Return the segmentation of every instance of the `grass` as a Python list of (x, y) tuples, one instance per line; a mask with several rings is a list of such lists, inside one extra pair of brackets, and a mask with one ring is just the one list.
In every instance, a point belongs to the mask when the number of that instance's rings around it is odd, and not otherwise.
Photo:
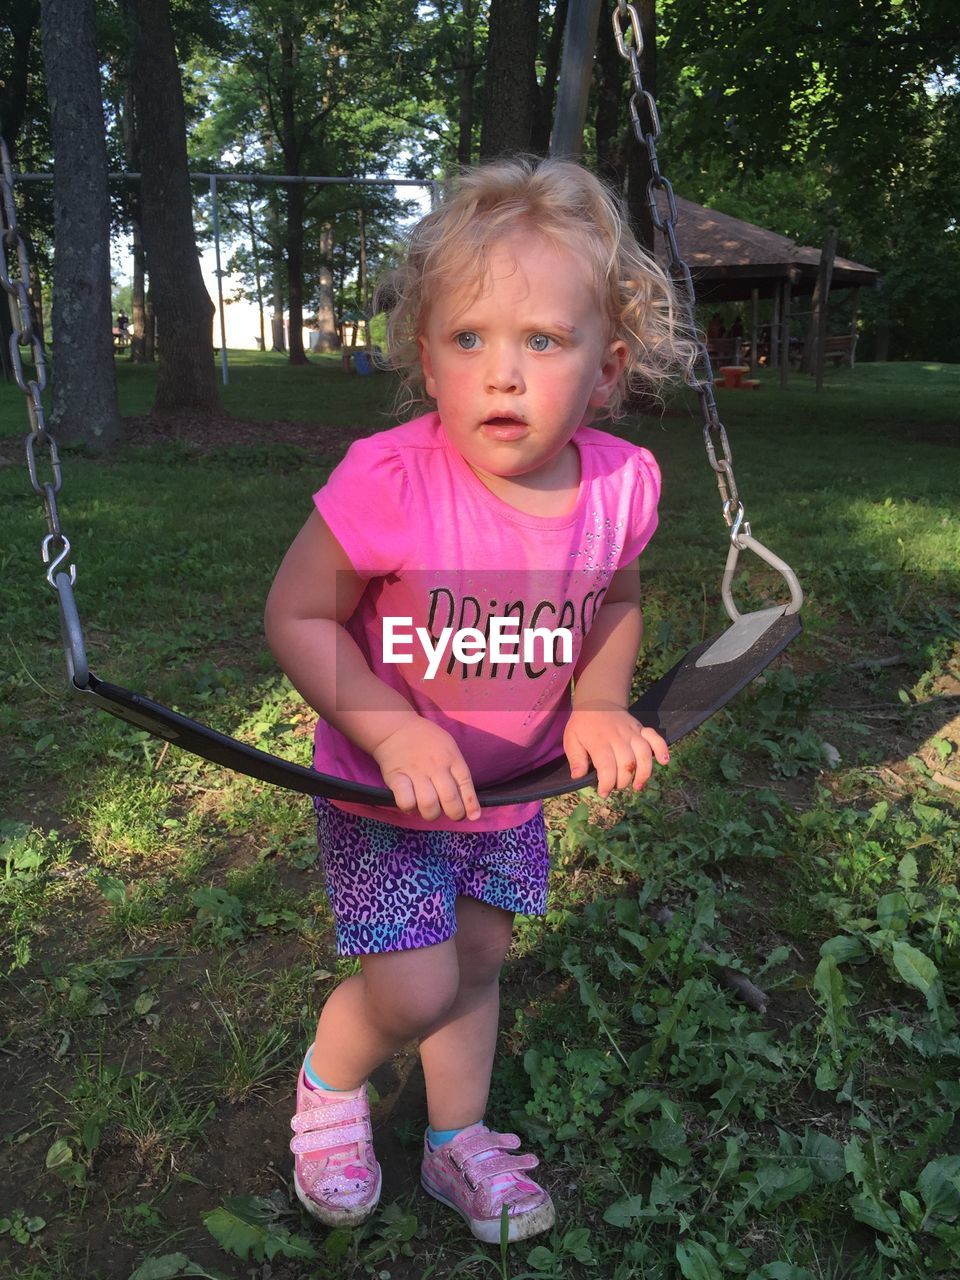
[[(38, 554), (44, 523), (20, 462), (23, 409), (16, 389), (0, 387), (0, 489), (7, 523), (0, 567), (4, 660), (0, 674), (0, 895), (5, 1119), (0, 1181), (0, 1278), (122, 1280), (181, 1275), (244, 1276), (261, 1263), (279, 1280), (472, 1276), (690, 1280), (911, 1280), (953, 1273), (960, 1236), (959, 1032), (960, 536), (956, 516), (959, 367), (914, 364), (836, 371), (819, 397), (798, 377), (788, 392), (718, 393), (753, 533), (794, 564), (807, 590), (804, 636), (749, 692), (674, 751), (673, 762), (639, 798), (602, 804), (592, 793), (548, 805), (554, 859), (547, 919), (517, 922), (490, 1116), (542, 1154), (559, 1213), (553, 1234), (509, 1250), (480, 1247), (414, 1190), (422, 1115), (415, 1061), (404, 1054), (376, 1075), (378, 1148), (388, 1174), (383, 1209), (355, 1233), (317, 1231), (290, 1196), (287, 1145), (290, 1081), (322, 1000), (349, 965), (336, 960), (305, 801), (192, 760), (66, 697), (56, 610)], [(310, 720), (266, 654), (259, 620), (268, 582), (332, 456), (270, 443), (199, 456), (183, 441), (124, 448), (103, 461), (66, 450), (61, 512), (78, 568), (77, 596), (93, 668), (290, 758), (306, 759)], [(666, 475), (661, 529), (645, 557), (647, 640), (640, 677), (656, 676), (718, 622), (724, 531), (694, 409), (677, 400), (662, 419), (632, 419), (622, 428), (655, 449)], [(332, 358), (291, 370), (281, 357), (233, 352), (224, 408), (239, 418), (363, 431), (383, 426), (389, 380), (346, 377)], [(118, 365), (124, 413), (143, 414), (151, 403), (152, 371)], [(745, 558), (734, 592), (743, 605), (761, 601), (776, 580)], [(766, 993), (764, 1014), (736, 994), (737, 974)]]
[[(349, 426), (374, 420), (388, 408), (390, 397), (386, 378), (343, 375), (339, 355), (311, 353), (305, 366), (291, 366), (287, 356), (281, 353), (229, 350), (228, 355), (228, 382), (224, 388), (219, 358), (216, 367), (216, 381), (225, 411), (245, 419), (267, 421), (317, 421), (329, 426)], [(116, 362), (121, 409), (126, 416), (148, 414), (152, 402), (154, 381), (151, 370), (122, 358)]]

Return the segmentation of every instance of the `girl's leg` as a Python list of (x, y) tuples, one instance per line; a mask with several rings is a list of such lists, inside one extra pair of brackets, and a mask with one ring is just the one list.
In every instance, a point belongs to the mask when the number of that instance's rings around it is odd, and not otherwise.
[(460, 975), (456, 938), (420, 949), (361, 956), (361, 972), (345, 980), (333, 991), (322, 1011), (310, 1060), (311, 1070), (335, 1090), (355, 1090), (373, 1070), (410, 1041), (441, 1020), (458, 998)]
[(499, 974), (511, 942), (513, 914), (475, 899), (461, 896), (456, 901), (458, 931), (454, 938), (459, 981), (454, 1000), (421, 1035), (420, 1051), (427, 1092), (429, 1123), (434, 1130), (461, 1129), (482, 1121), (486, 1107), (497, 1038), (499, 1010)]
[(432, 1130), (459, 1129), (463, 1132), (434, 1141), (428, 1132), (420, 1178), (428, 1193), (463, 1216), (476, 1238), (492, 1244), (501, 1239), (504, 1209), (508, 1214), (507, 1239), (514, 1242), (551, 1229), (556, 1215), (549, 1194), (528, 1175), (538, 1162), (534, 1156), (515, 1153), (519, 1140), (479, 1126), (485, 1112), (496, 1042), (499, 1005), (498, 975), (511, 941), (512, 914), (467, 897), (459, 897), (456, 904), (458, 925), (456, 938), (460, 970), (460, 986), (454, 1004), (421, 1039), (421, 1055), (427, 1087), (429, 1117)]
[(296, 1114), (293, 1121), (294, 1185), (299, 1199), (310, 1214), (326, 1225), (352, 1227), (365, 1220), (378, 1203), (381, 1187), (380, 1170), (373, 1150), (371, 1122), (365, 1082), (372, 1069), (442, 1016), (457, 996), (459, 971), (455, 945), (451, 940), (422, 950), (379, 954), (361, 959), (362, 971), (335, 989), (323, 1011), (310, 1057), (310, 1070), (334, 1091), (310, 1088), (306, 1075), (298, 1081)]

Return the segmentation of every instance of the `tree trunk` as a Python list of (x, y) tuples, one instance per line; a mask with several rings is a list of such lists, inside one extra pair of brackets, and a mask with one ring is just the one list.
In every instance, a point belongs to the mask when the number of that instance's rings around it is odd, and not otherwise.
[(26, 110), (30, 72), (31, 50), (35, 30), (40, 18), (40, 6), (38, 0), (18, 0), (18, 3), (5, 5), (4, 24), (8, 28), (12, 44), (11, 55), (0, 84), (0, 120), (13, 167), (17, 168), (18, 141)]
[(829, 227), (826, 232), (819, 263), (817, 276), (811, 299), (811, 309), (804, 337), (804, 346), (801, 363), (801, 373), (814, 375), (817, 368), (817, 355), (821, 331), (825, 332), (826, 319), (825, 314), (837, 243), (837, 230), (833, 227)]
[(358, 212), (359, 256), (359, 263), (357, 281), (357, 309), (366, 314), (369, 300), (368, 281), (367, 250), (366, 225), (364, 210), (362, 205)]
[(827, 232), (821, 256), (821, 260), (817, 283), (817, 317), (816, 330), (817, 340), (815, 360), (816, 390), (821, 391), (823, 387), (826, 342), (828, 322), (828, 306), (838, 239), (837, 227), (830, 227)]
[(272, 339), (271, 350), (277, 352), (286, 352), (285, 318), (286, 292), (284, 279), (282, 241), (279, 219), (276, 207), (271, 199), (269, 206), (270, 212), (269, 224), (270, 236), (272, 295), (271, 328)]
[(598, 172), (620, 191), (624, 189), (626, 169), (622, 123), (625, 104), (629, 97), (625, 64), (618, 51), (612, 25), (607, 12), (603, 12), (599, 23), (597, 43), (597, 89), (594, 121)]
[[(131, 205), (132, 266), (130, 360), (135, 363), (147, 363), (146, 322), (146, 259), (142, 235), (141, 203), (139, 191), (135, 189), (130, 193)], [(139, 172), (140, 164), (136, 133), (136, 113), (129, 56), (128, 52), (124, 73), (122, 132), (126, 166), (130, 172)], [(153, 360), (153, 343), (149, 361)]]
[(851, 341), (848, 363), (848, 367), (855, 368), (855, 360), (856, 344), (858, 337), (858, 319), (860, 296), (860, 287), (858, 286), (852, 290), (851, 305), (850, 337)]
[(790, 366), (791, 310), (792, 296), (792, 279), (788, 276), (783, 282), (781, 289), (780, 324), (779, 342), (780, 346), (779, 359), (779, 385), (781, 389), (786, 389), (788, 385)]
[(35, 326), (37, 332), (43, 343), (45, 322), (44, 316), (43, 285), (35, 255), (31, 254), (30, 260), (29, 283), (28, 294)]
[(874, 360), (881, 363), (889, 361), (889, 355), (892, 325), (888, 316), (878, 318), (876, 326), (876, 336)]
[(271, 350), (275, 352), (286, 352), (286, 337), (284, 313), (284, 300), (279, 278), (279, 268), (274, 277), (274, 288), (271, 318), (271, 327), (272, 341)]
[(94, 0), (42, 0), (41, 28), (54, 153), (55, 280), (53, 310), (53, 392), (52, 423), (59, 437), (102, 449), (111, 446), (121, 435), (113, 352), (110, 280), (110, 213), (104, 124), (95, 29)]
[(298, 182), (287, 187), (287, 220), (286, 243), (288, 330), (287, 338), (290, 364), (303, 365), (308, 363), (303, 344), (303, 255), (305, 188)]
[[(306, 198), (303, 184), (294, 182), (286, 187), (286, 221), (285, 249), (287, 273), (288, 344), (290, 364), (303, 365), (308, 362), (303, 345), (303, 261), (304, 219)], [(296, 75), (301, 53), (302, 25), (298, 14), (293, 10), (281, 18), (279, 32), (282, 73), (278, 90), (280, 106), (280, 140), (286, 174), (299, 176), (302, 172), (302, 154), (297, 115)]]
[(550, 138), (553, 125), (557, 87), (568, 7), (568, 0), (557, 0), (553, 16), (551, 29), (546, 48), (542, 81), (537, 90), (531, 145), (532, 150), (537, 154), (546, 155), (550, 147)]
[(261, 351), (266, 350), (265, 343), (264, 301), (263, 294), (259, 241), (256, 232), (256, 226), (252, 201), (248, 189), (245, 198), (245, 203), (247, 218), (247, 227), (250, 235), (251, 251), (254, 270), (257, 305), (259, 321), (259, 347)]
[(537, 0), (491, 0), (489, 18), (489, 36), (484, 85), (480, 148), (481, 159), (530, 150), (537, 93), (536, 64), (538, 36), (539, 6)]
[(333, 250), (333, 236), (331, 227), (327, 226), (320, 230), (320, 249), (321, 253), (318, 284), (319, 290), (319, 297), (317, 319), (319, 332), (317, 350), (322, 351), (338, 350), (341, 346), (336, 323), (331, 265)]
[(148, 275), (144, 309), (144, 362), (153, 362), (156, 357), (156, 321), (153, 289)]
[(130, 356), (131, 361), (137, 363), (151, 362), (155, 356), (152, 342), (149, 357), (147, 351), (146, 324), (146, 282), (145, 255), (139, 218), (133, 218), (132, 223), (132, 256), (133, 262), (131, 300), (131, 318), (132, 330)]
[(195, 238), (186, 146), (183, 94), (170, 17), (169, 0), (123, 0), (129, 23), (134, 90), (136, 95), (137, 129), (141, 152), (143, 233), (156, 317), (159, 366), (154, 410), (162, 413), (184, 409), (209, 413), (220, 408), (215, 372), (212, 335), (214, 308), (203, 282)]
[(463, 0), (462, 6), (465, 28), (465, 33), (462, 65), (459, 69), (460, 75), (458, 110), (458, 140), (457, 159), (461, 166), (469, 166), (472, 161), (472, 142), (474, 111), (474, 84), (478, 67), (475, 61), (475, 46), (476, 0)]

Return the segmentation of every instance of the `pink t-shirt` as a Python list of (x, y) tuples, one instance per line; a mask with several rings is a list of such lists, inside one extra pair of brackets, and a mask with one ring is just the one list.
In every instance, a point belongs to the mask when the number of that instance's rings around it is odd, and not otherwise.
[[(420, 714), (444, 726), (457, 741), (478, 786), (505, 781), (558, 756), (570, 709), (570, 684), (583, 640), (616, 569), (638, 556), (656, 529), (660, 477), (650, 452), (586, 425), (572, 437), (582, 464), (579, 493), (573, 510), (559, 517), (540, 517), (516, 510), (486, 488), (446, 438), (436, 412), (354, 443), (313, 501), (359, 576), (369, 583), (346, 627), (374, 672), (386, 685), (400, 692)], [(539, 811), (538, 803), (484, 809), (479, 820), (467, 824), (442, 817), (433, 822), (391, 808), (337, 802), (342, 809), (413, 829), (501, 830), (522, 823)], [(316, 728), (314, 764), (322, 772), (380, 786), (384, 783), (376, 762), (323, 719)], [(351, 689), (338, 689), (339, 704), (348, 707)], [(558, 632), (550, 639), (537, 630)]]

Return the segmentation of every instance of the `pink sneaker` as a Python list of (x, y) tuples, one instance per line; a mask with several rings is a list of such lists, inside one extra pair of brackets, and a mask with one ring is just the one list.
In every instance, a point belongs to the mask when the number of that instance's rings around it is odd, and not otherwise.
[(465, 1129), (453, 1140), (434, 1149), (426, 1141), (420, 1181), (427, 1192), (460, 1214), (467, 1221), (474, 1236), (482, 1242), (499, 1243), (501, 1211), (506, 1206), (509, 1216), (509, 1242), (524, 1239), (553, 1227), (555, 1217), (553, 1204), (547, 1191), (522, 1174), (538, 1165), (537, 1157), (529, 1154), (508, 1155), (521, 1145), (517, 1135), (494, 1133), (481, 1123)]
[(381, 1173), (373, 1151), (369, 1106), (365, 1084), (353, 1093), (333, 1100), (324, 1100), (323, 1093), (308, 1088), (301, 1070), (297, 1091), (297, 1112), (290, 1123), (295, 1135), (289, 1146), (295, 1155), (294, 1180), (296, 1194), (308, 1213), (326, 1225), (352, 1227), (366, 1219), (378, 1204), (381, 1187)]

